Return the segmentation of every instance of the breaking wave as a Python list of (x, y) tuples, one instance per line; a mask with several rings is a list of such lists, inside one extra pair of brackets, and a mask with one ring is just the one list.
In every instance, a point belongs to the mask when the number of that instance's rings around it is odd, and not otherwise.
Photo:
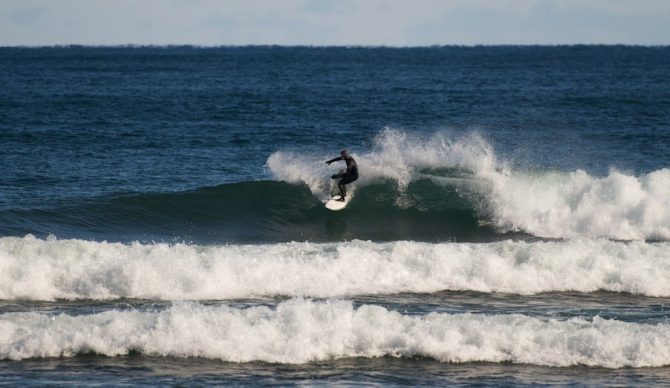
[[(515, 170), (496, 156), (492, 146), (477, 133), (454, 138), (440, 132), (428, 138), (414, 137), (398, 130), (388, 129), (378, 135), (371, 150), (353, 155), (359, 162), (362, 177), (357, 186), (362, 187), (381, 181), (393, 181), (396, 187), (396, 207), (416, 207), (423, 205), (406, 192), (413, 182), (427, 179), (445, 189), (445, 195), (455, 191), (469, 203), (480, 222), (491, 223), (500, 231), (520, 231), (544, 238), (600, 237), (623, 240), (669, 240), (670, 234), (670, 169), (665, 168), (638, 176), (612, 171), (605, 177), (593, 176), (582, 170), (568, 172)], [(327, 197), (329, 171), (322, 164), (321, 157), (278, 151), (268, 158), (267, 165), (278, 180), (306, 184), (314, 195), (321, 199)]]
[(323, 149), (313, 154), (278, 151), (267, 158), (267, 169), (276, 180), (240, 182), (179, 192), (126, 194), (76, 201), (54, 208), (0, 210), (0, 235), (9, 236), (35, 235), (45, 237), (51, 234), (64, 238), (84, 238), (120, 241), (190, 241), (198, 243), (263, 243), (296, 241), (329, 242), (358, 239), (380, 241), (408, 240), (434, 242), (446, 241), (487, 242), (511, 238), (605, 238), (617, 240), (670, 240), (670, 169), (665, 168), (636, 176), (613, 170), (606, 176), (593, 176), (584, 171), (535, 171), (513, 168), (496, 156), (491, 144), (477, 134), (456, 137), (439, 132), (429, 137), (412, 136), (400, 131), (388, 129), (380, 133), (367, 151), (353, 152), (360, 166), (361, 178), (351, 187), (354, 198), (346, 210), (334, 213), (324, 208), (323, 203), (335, 188), (329, 176), (342, 166), (325, 166)]
[(670, 296), (670, 243), (620, 242), (586, 239), (541, 242), (507, 241), (480, 244), (462, 243), (427, 243), (403, 241), (388, 243), (357, 241), (341, 243), (292, 243), (241, 245), (213, 245), (114, 243), (74, 240), (40, 239), (29, 236), (24, 238), (0, 238), (0, 299), (10, 300), (99, 299), (133, 298), (167, 300), (194, 300), (248, 298), (270, 296), (333, 297), (355, 295), (388, 294), (408, 292), (427, 293), (445, 290), (464, 290), (526, 294), (559, 291), (591, 292), (599, 290), (655, 296)]
[(298, 299), (283, 302), (274, 308), (261, 306), (242, 309), (225, 306), (205, 306), (195, 303), (178, 303), (163, 311), (115, 310), (89, 315), (54, 315), (32, 312), (0, 314), (0, 359), (16, 360), (29, 358), (66, 357), (87, 353), (115, 356), (136, 353), (152, 356), (199, 357), (235, 362), (260, 361), (282, 363), (302, 363), (352, 357), (427, 357), (444, 362), (458, 363), (473, 362), (507, 362), (551, 366), (589, 365), (611, 368), (664, 366), (670, 364), (670, 325), (629, 323), (614, 320), (573, 318), (568, 320), (541, 319), (518, 314), (492, 315), (431, 313), (423, 316), (407, 316), (372, 304), (354, 308), (351, 302), (343, 301), (312, 302)]

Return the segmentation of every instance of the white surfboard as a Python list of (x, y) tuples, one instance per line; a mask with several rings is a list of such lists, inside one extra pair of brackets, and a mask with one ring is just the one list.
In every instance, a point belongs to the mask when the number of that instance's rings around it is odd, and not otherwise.
[(337, 201), (340, 197), (340, 195), (336, 195), (326, 202), (325, 207), (328, 209), (335, 211), (341, 210), (345, 208), (350, 201), (351, 200), (351, 196), (346, 196), (344, 201)]

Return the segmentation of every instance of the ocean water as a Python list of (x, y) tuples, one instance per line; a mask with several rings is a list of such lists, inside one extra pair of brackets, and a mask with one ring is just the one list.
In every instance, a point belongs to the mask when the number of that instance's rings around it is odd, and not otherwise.
[[(670, 379), (670, 87), (670, 48), (617, 46), (368, 48), (354, 47), (74, 47), (0, 48), (0, 385), (82, 384), (391, 385), (665, 385)], [(343, 166), (324, 164), (346, 147), (357, 160), (362, 177), (352, 186), (352, 202), (343, 212), (331, 212), (322, 205), (335, 188), (329, 177)]]

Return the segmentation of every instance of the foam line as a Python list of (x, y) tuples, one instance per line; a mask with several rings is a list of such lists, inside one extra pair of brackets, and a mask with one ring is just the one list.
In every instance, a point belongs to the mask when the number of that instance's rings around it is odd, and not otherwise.
[(670, 243), (620, 242), (586, 239), (550, 242), (504, 241), (484, 244), (399, 242), (383, 243), (356, 241), (341, 243), (293, 243), (249, 245), (128, 244), (72, 240), (26, 238), (0, 237), (0, 300), (29, 299), (34, 300), (142, 298), (168, 300), (188, 300), (245, 298), (276, 295), (322, 297), (409, 292), (434, 292), (442, 290), (468, 290), (528, 294), (552, 291), (574, 291), (589, 292), (599, 290), (634, 293), (651, 296), (670, 296)]
[(588, 365), (612, 368), (631, 367), (650, 367), (670, 365), (670, 324), (647, 325), (595, 318), (591, 320), (574, 318), (567, 321), (546, 320), (520, 315), (485, 315), (432, 313), (424, 316), (408, 316), (369, 304), (355, 309), (349, 301), (314, 302), (302, 300), (292, 300), (278, 304), (276, 309), (257, 307), (242, 309), (218, 306), (204, 306), (193, 303), (181, 303), (162, 311), (109, 311), (97, 314), (76, 316), (35, 313), (8, 313), (0, 315), (0, 359), (18, 360), (27, 358), (66, 357), (91, 352), (108, 356), (125, 355), (132, 351), (152, 356), (201, 357), (234, 362), (261, 361), (283, 363), (301, 363), (351, 357), (429, 357), (444, 362), (508, 362), (552, 366)]

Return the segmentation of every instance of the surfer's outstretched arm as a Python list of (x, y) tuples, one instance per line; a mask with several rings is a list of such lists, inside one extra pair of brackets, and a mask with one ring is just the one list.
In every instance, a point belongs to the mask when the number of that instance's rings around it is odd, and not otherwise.
[(327, 163), (328, 165), (332, 163), (333, 162), (342, 160), (344, 159), (340, 156), (341, 157), (337, 157), (330, 160), (326, 161), (326, 165)]

